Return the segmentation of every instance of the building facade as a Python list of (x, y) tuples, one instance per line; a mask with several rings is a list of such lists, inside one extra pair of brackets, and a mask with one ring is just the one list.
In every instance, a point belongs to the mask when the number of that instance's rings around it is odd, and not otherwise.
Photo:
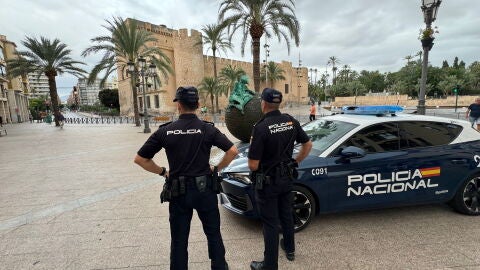
[(28, 76), (28, 81), (30, 89), (30, 97), (33, 98), (45, 97), (49, 97), (50, 90), (49, 89), (48, 77), (44, 74), (29, 73)]
[(12, 78), (8, 76), (8, 71), (6, 67), (6, 61), (18, 57), (15, 55), (16, 49), (16, 44), (8, 40), (4, 35), (0, 35), (0, 115), (2, 123), (17, 123), (27, 121), (29, 120), (28, 97), (29, 89), (27, 76), (20, 76)]
[(94, 105), (94, 104), (99, 102), (98, 94), (101, 89), (100, 88), (100, 80), (98, 79), (92, 84), (88, 85), (87, 83), (87, 79), (85, 78), (79, 78), (77, 84), (79, 105)]
[[(169, 58), (174, 72), (166, 78), (160, 77), (161, 85), (154, 85), (146, 89), (146, 105), (151, 113), (176, 112), (176, 106), (172, 101), (179, 86), (198, 86), (205, 77), (213, 77), (213, 57), (204, 55), (202, 46), (196, 45), (201, 38), (201, 33), (196, 30), (181, 29), (177, 30), (168, 28), (164, 25), (156, 25), (146, 22), (137, 21), (139, 28), (151, 32), (157, 40), (147, 45), (160, 48)], [(285, 103), (308, 103), (308, 69), (304, 67), (293, 67), (291, 62), (281, 61), (278, 65), (285, 71), (284, 75), (285, 79), (268, 86), (279, 90), (283, 93)], [(133, 115), (133, 95), (129, 75), (124, 68), (118, 67), (118, 84), (121, 115)], [(245, 71), (250, 79), (248, 88), (253, 90), (253, 63), (217, 57), (217, 71), (229, 65), (240, 67)], [(142, 87), (137, 87), (139, 110), (143, 111)], [(219, 99), (219, 108), (225, 108), (228, 103), (228, 97), (222, 95)], [(211, 104), (205, 95), (201, 95), (201, 103), (211, 107)], [(261, 88), (265, 87), (266, 83), (262, 83)]]

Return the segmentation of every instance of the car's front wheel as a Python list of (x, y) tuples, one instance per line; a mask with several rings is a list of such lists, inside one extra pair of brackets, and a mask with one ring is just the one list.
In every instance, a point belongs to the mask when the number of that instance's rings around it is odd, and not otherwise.
[(316, 211), (316, 204), (315, 200), (313, 196), (309, 190), (301, 186), (294, 186), (292, 193), (293, 193), (293, 216), (294, 226), (295, 232), (301, 231), (303, 229), (309, 224), (315, 215)]
[(469, 215), (480, 215), (480, 176), (476, 175), (467, 179), (459, 189), (456, 194), (452, 202), (454, 209), (461, 213)]

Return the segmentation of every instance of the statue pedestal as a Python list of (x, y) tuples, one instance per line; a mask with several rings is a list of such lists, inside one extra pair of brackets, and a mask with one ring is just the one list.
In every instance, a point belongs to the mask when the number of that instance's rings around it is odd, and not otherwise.
[(230, 133), (238, 139), (244, 142), (249, 142), (254, 124), (263, 116), (261, 109), (261, 101), (257, 95), (245, 104), (244, 110), (244, 114), (241, 113), (241, 111), (234, 107), (230, 107), (226, 109), (225, 116), (225, 122), (228, 129)]

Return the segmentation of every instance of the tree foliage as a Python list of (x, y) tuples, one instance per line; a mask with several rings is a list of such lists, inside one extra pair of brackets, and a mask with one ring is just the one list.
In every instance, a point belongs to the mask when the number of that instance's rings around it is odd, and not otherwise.
[(300, 25), (296, 17), (294, 10), (295, 9), (294, 0), (221, 0), (219, 11), (219, 21), (227, 25), (231, 37), (239, 29), (242, 33), (241, 53), (244, 55), (245, 47), (248, 37), (251, 37), (251, 44), (253, 59), (253, 64), (254, 88), (256, 92), (260, 92), (260, 39), (265, 34), (267, 38), (277, 37), (278, 41), (285, 40), (287, 48), (290, 53), (290, 40), (293, 39), (298, 48), (300, 41), (299, 31), (300, 33)]
[[(59, 114), (59, 100), (56, 83), (56, 76), (68, 73), (78, 77), (83, 77), (86, 71), (77, 66), (85, 63), (76, 61), (71, 58), (71, 50), (63, 43), (57, 39), (51, 40), (45, 37), (40, 37), (40, 39), (27, 37), (22, 43), (28, 50), (16, 52), (17, 58), (7, 60), (7, 65), (8, 75), (12, 77), (23, 76), (29, 73), (45, 74), (48, 79), (50, 98), (55, 116)], [(55, 122), (56, 126), (60, 125), (56, 117)]]
[(120, 107), (119, 100), (118, 89), (106, 89), (99, 91), (99, 92), (98, 96), (101, 103), (102, 104), (106, 107), (119, 109)]
[[(104, 85), (109, 76), (118, 69), (122, 70), (122, 74), (128, 75), (126, 72), (128, 62), (134, 62), (141, 57), (145, 58), (153, 63), (156, 67), (156, 71), (160, 73), (165, 80), (168, 80), (168, 75), (173, 73), (170, 60), (159, 47), (151, 46), (147, 46), (152, 42), (158, 41), (151, 32), (139, 28), (136, 20), (124, 20), (120, 17), (114, 17), (111, 21), (106, 20), (106, 25), (102, 26), (108, 30), (109, 34), (104, 36), (99, 36), (91, 39), (93, 45), (83, 51), (82, 56), (86, 57), (91, 54), (98, 53), (103, 53), (102, 59), (92, 69), (88, 78), (88, 83), (92, 84), (102, 71), (104, 74), (100, 83), (100, 88)], [(136, 76), (131, 76), (130, 81), (133, 97), (133, 106), (136, 125), (140, 127), (140, 122), (137, 97), (137, 91), (135, 85), (137, 80)], [(156, 84), (161, 85), (160, 76), (155, 76)]]

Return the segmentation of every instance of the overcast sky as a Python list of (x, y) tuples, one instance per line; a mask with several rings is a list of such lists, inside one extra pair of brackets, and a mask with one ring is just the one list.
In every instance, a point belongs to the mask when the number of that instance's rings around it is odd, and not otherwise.
[[(356, 71), (364, 70), (396, 71), (405, 64), (405, 56), (415, 54), (422, 49), (418, 38), (419, 29), (425, 27), (420, 6), (422, 0), (298, 0), (296, 4), (296, 14), (301, 25), (300, 48), (293, 47), (288, 55), (284, 40), (280, 43), (276, 39), (268, 41), (271, 50), (269, 60), (278, 61), (286, 60), (298, 65), (299, 55), (302, 61), (302, 65), (324, 71), (329, 57), (334, 56), (340, 59), (340, 66), (347, 64)], [(101, 56), (80, 57), (81, 52), (90, 45), (90, 38), (107, 33), (101, 26), (113, 16), (130, 17), (156, 24), (164, 24), (173, 29), (187, 28), (200, 30), (203, 25), (215, 23), (220, 0), (146, 0), (138, 1), (116, 0), (0, 0), (0, 34), (6, 35), (8, 40), (15, 42), (20, 50), (24, 49), (20, 42), (27, 36), (58, 38), (72, 49), (74, 59), (83, 61), (88, 65), (84, 68), (89, 71)], [(456, 55), (468, 64), (480, 59), (480, 0), (443, 0), (434, 25), (438, 26), (440, 33), (436, 35), (435, 44), (430, 54), (430, 62), (438, 67), (445, 58), (451, 64)], [(75, 77), (65, 75), (57, 78), (60, 95), (68, 94), (77, 81)], [(243, 58), (240, 53), (240, 42), (234, 42), (234, 51), (221, 56), (251, 62), (252, 56), (248, 45)], [(262, 50), (262, 61), (265, 56)], [(265, 41), (262, 37), (262, 47)]]

